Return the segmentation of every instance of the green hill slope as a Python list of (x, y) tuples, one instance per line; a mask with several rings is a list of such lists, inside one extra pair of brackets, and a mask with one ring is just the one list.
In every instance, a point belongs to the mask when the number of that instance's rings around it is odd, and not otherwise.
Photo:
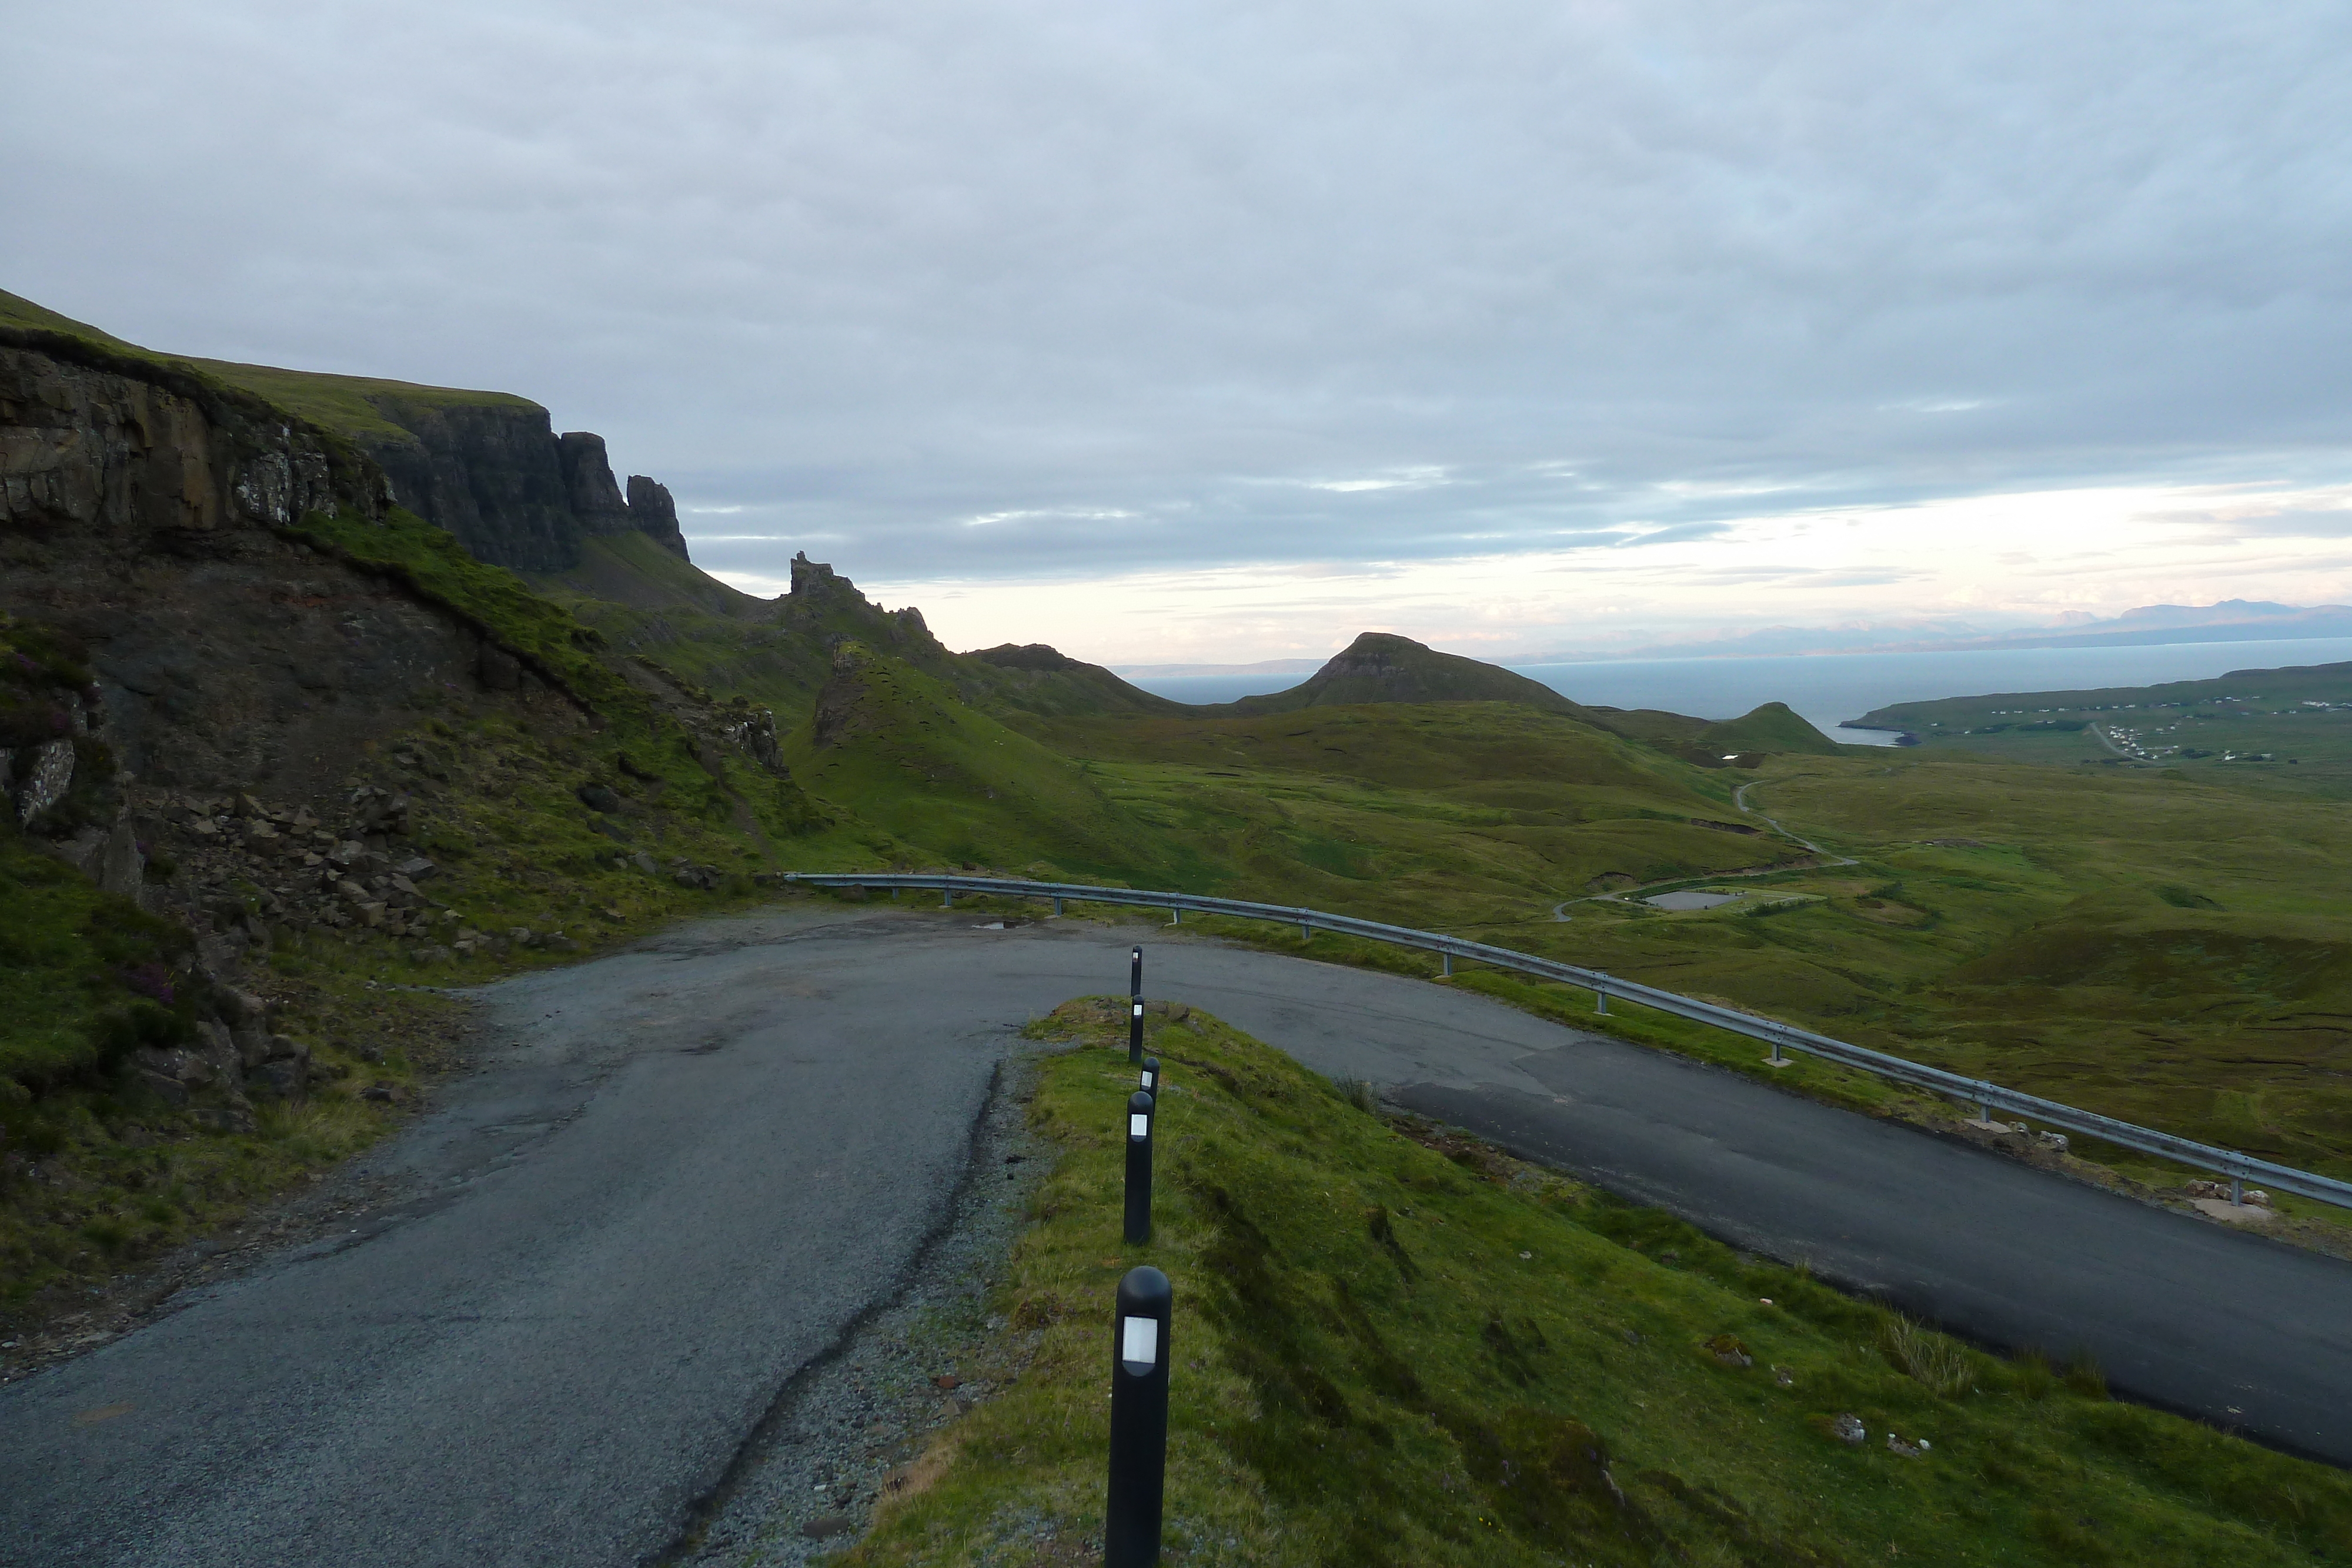
[(414, 440), (407, 430), (387, 418), (373, 400), (396, 397), (429, 405), (534, 409), (538, 405), (514, 394), (419, 385), (412, 383), (170, 355), (128, 342), (99, 328), (74, 319), (18, 296), (0, 289), (0, 324), (59, 332), (156, 364), (195, 367), (219, 382), (250, 392), (300, 417), (354, 440), (380, 437)]
[(165, 358), (133, 345), (88, 323), (81, 322), (22, 297), (0, 289), (0, 324), (61, 333), (126, 352), (161, 361)]
[(1891, 705), (1870, 713), (1861, 723), (1908, 731), (1928, 748), (1964, 748), (2009, 760), (2182, 771), (2198, 779), (2336, 796), (2352, 795), (2352, 664), (2235, 671), (2216, 678), (2142, 686), (1984, 695)]
[(1696, 737), (1699, 744), (1725, 755), (1746, 753), (1840, 756), (1840, 746), (1782, 703), (1769, 701), (1739, 718), (1709, 726)]
[(782, 756), (791, 771), (816, 798), (885, 829), (907, 845), (958, 863), (1118, 880), (1151, 875), (1185, 875), (1188, 856), (1110, 801), (1082, 766), (959, 701), (949, 685), (906, 663), (850, 641), (841, 643), (809, 719), (783, 740)]
[(537, 413), (540, 405), (528, 399), (503, 392), (444, 387), (208, 360), (190, 361), (320, 425), (363, 442), (383, 439), (414, 444), (415, 434), (389, 412), (403, 404), (436, 409), (475, 408)]
[[(1640, 1210), (1419, 1124), (1370, 1114), (1285, 1056), (1188, 1008), (1154, 1010), (1147, 1042), (1164, 1065), (1152, 1241), (1121, 1247), (1119, 1111), (1129, 1086), (1120, 999), (1067, 1003), (1032, 1032), (1070, 1048), (1042, 1061), (1033, 1123), (1063, 1151), (991, 1304), (999, 1330), (958, 1371), (992, 1396), (941, 1429), (845, 1565), (1076, 1563), (1100, 1539), (1112, 1292), (1123, 1269), (1149, 1262), (1174, 1285), (1164, 1540), (1170, 1561), (1221, 1568), (1694, 1564), (1975, 1563), (2047, 1568), (2090, 1563), (2278, 1565), (2352, 1562), (2352, 1480), (2161, 1413), (2108, 1401), (2094, 1371), (1995, 1360), (1790, 1271), (1746, 1259), (1655, 1210)], [(1863, 1427), (1864, 1441), (1840, 1440), (1842, 1416)]]
[(1591, 721), (1701, 767), (1717, 768), (1729, 757), (1745, 754), (1768, 756), (1789, 753), (1839, 756), (1839, 745), (1780, 702), (1765, 704), (1736, 720), (1715, 722), (1660, 710), (1624, 710), (1610, 707), (1593, 708)]
[(721, 581), (642, 533), (627, 532), (590, 537), (582, 541), (582, 560), (568, 571), (532, 575), (533, 585), (551, 597), (576, 601), (574, 612), (593, 620), (603, 605), (615, 605), (635, 612), (692, 612), (735, 621), (773, 614), (775, 603), (743, 592)]
[(1397, 703), (1310, 708), (1286, 715), (1240, 716), (1208, 709), (1171, 716), (1013, 720), (1059, 752), (1088, 759), (1103, 789), (1167, 841), (1198, 845), (1227, 868), (1215, 892), (1445, 929), (1493, 926), (1509, 943), (1570, 929), (1549, 915), (1556, 903), (1611, 886), (1754, 869), (1806, 858), (1801, 848), (1741, 823), (1724, 779), (1603, 730), (1515, 703)]
[(1480, 661), (1439, 652), (1402, 636), (1366, 632), (1303, 684), (1282, 692), (1244, 698), (1225, 706), (1224, 711), (1248, 715), (1294, 712), (1307, 707), (1376, 703), (1514, 702), (1549, 712), (1580, 716), (1587, 710), (1540, 683)]
[(1046, 644), (1006, 644), (959, 656), (956, 684), (966, 699), (992, 711), (1024, 713), (1053, 716), (1117, 714), (1172, 714), (1185, 711), (1185, 706), (1141, 690), (1103, 667), (1071, 659)]

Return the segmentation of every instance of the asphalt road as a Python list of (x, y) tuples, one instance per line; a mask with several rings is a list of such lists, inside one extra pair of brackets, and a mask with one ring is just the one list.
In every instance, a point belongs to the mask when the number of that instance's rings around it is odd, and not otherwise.
[[(0, 1563), (52, 1565), (635, 1564), (671, 1542), (787, 1379), (896, 1286), (961, 1180), (971, 1131), (1019, 1024), (1075, 995), (1119, 990), (1134, 930), (1071, 922), (984, 931), (968, 915), (810, 908), (695, 927), (646, 949), (508, 983), (487, 993), (508, 1042), (367, 1164), (418, 1196), (349, 1234), (183, 1297), (176, 1312), (78, 1360), (0, 1390)], [(1984, 1153), (1807, 1103), (1739, 1078), (1547, 1023), (1443, 987), (1147, 932), (1149, 993), (1199, 1004), (1322, 1070), (1379, 1080), (1402, 1102), (1685, 1214), (1717, 1234), (1887, 1295), (1991, 1343), (2090, 1350), (2119, 1388), (2342, 1463), (2352, 1459), (2352, 1267), (2069, 1184)]]

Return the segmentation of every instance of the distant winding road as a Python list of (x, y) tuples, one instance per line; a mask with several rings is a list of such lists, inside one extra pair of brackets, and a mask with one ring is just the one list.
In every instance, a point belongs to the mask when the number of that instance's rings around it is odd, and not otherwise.
[(671, 1542), (786, 1380), (896, 1285), (961, 1180), (972, 1130), (1019, 1024), (1072, 996), (1120, 989), (1130, 941), (1147, 943), (1149, 992), (1201, 1005), (1323, 1071), (1380, 1081), (1403, 1103), (1685, 1216), (1718, 1235), (1886, 1297), (1989, 1342), (2095, 1354), (2117, 1388), (2337, 1462), (2352, 1462), (2352, 1266), (2079, 1186), (1984, 1152), (1820, 1105), (1664, 1054), (1558, 1027), (1447, 987), (1233, 947), (1181, 932), (1067, 922), (985, 931), (963, 913), (802, 907), (694, 927), (637, 950), (505, 983), (487, 992), (507, 1043), (366, 1164), (409, 1185), (413, 1200), (350, 1233), (186, 1295), (166, 1317), (80, 1358), (0, 1390), (0, 1562), (26, 1566), (636, 1564)]

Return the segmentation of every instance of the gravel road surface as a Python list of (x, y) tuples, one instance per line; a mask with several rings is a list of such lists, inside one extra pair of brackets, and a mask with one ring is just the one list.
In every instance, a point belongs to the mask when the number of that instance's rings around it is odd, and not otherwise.
[(1973, 1149), (1808, 1103), (1738, 1077), (1549, 1024), (1445, 987), (1224, 946), (1176, 931), (1057, 921), (992, 931), (966, 913), (805, 905), (696, 926), (632, 951), (486, 990), (500, 1043), (354, 1175), (410, 1195), (355, 1229), (183, 1296), (154, 1323), (0, 1392), (0, 1563), (32, 1565), (625, 1564), (657, 1560), (723, 1476), (782, 1387), (905, 1282), (909, 1263), (954, 1209), (977, 1126), (1022, 1023), (1074, 996), (1122, 989), (1129, 942), (1147, 943), (1147, 992), (1202, 1006), (1324, 1071), (1371, 1078), (1400, 1102), (1691, 1218), (1717, 1234), (1890, 1297), (1993, 1343), (2091, 1351), (2119, 1388), (2342, 1463), (2352, 1458), (2352, 1267), (2095, 1191)]

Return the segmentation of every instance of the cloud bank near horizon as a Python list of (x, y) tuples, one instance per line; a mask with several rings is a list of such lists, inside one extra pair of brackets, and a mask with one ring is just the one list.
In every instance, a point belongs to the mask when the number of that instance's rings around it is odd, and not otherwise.
[[(4, 238), (6, 286), (134, 339), (191, 353), (526, 392), (678, 492), (698, 561), (745, 584), (778, 579), (798, 548), (877, 583), (1119, 599), (1124, 656), (1175, 655), (1276, 622), (1121, 587), (1237, 572), (1280, 583), (1411, 578), (1415, 594), (1503, 595), (1529, 629), (1592, 618), (1594, 596), (1638, 601), (1651, 625), (1748, 612), (1780, 620), (1847, 613), (1861, 593), (1885, 612), (2148, 602), (2151, 579), (2302, 600), (2348, 595), (2352, 187), (2352, 17), (2311, 0), (2229, 12), (2170, 0), (1959, 4), (1512, 3), (1465, 13), (1423, 4), (769, 4), (411, 5), (390, 11), (230, 0), (201, 9), (96, 0), (13, 18)], [(1937, 531), (2003, 496), (2056, 531), (2005, 568)], [(1433, 624), (1494, 620), (1494, 601), (1429, 604)], [(1840, 555), (1829, 520), (1853, 517), (1869, 543)], [(1818, 549), (1775, 554), (1800, 523)]]

